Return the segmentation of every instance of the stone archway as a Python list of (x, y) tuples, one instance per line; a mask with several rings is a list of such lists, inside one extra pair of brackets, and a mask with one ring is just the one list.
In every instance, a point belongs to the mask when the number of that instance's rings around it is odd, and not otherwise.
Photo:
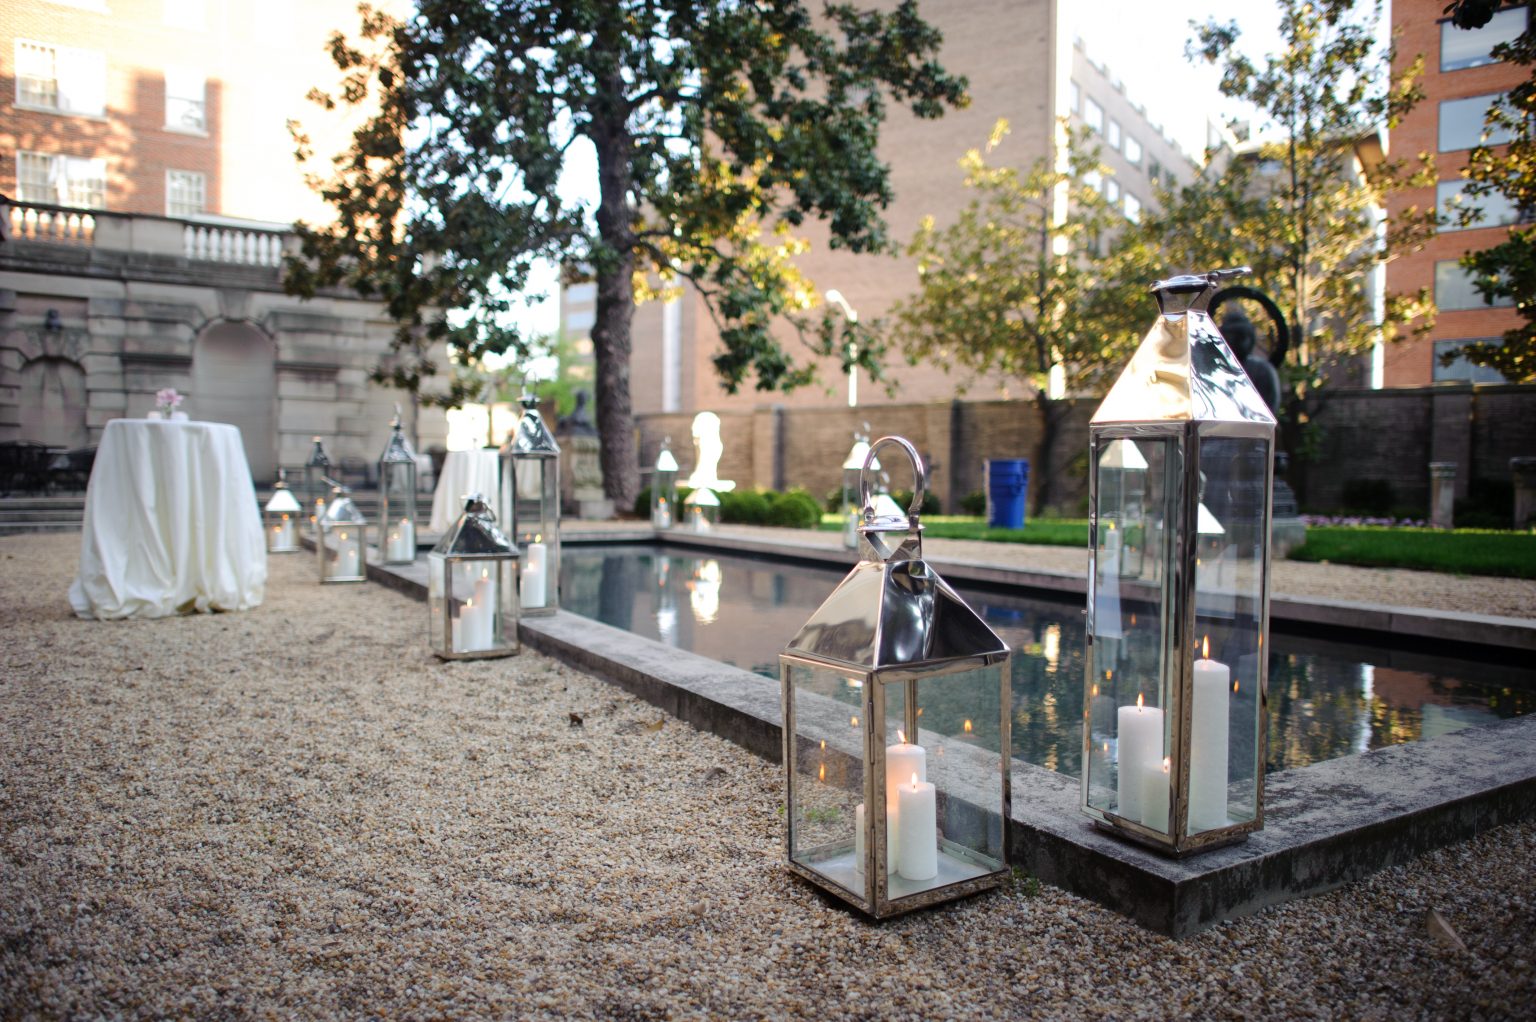
[(276, 387), (274, 342), (262, 331), (249, 323), (219, 321), (202, 330), (194, 344), (191, 388), (186, 410), (196, 419), (231, 423), (240, 429), (253, 478), (262, 482), (276, 476), (276, 440), (275, 419)]
[(69, 448), (85, 447), (88, 443), (86, 374), (80, 365), (69, 359), (45, 356), (28, 361), (19, 372), (17, 392), (19, 438)]

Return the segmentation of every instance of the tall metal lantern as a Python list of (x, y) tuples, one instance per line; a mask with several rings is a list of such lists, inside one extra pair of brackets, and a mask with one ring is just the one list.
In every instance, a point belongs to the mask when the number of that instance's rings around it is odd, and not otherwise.
[(677, 513), (677, 476), (680, 468), (670, 449), (670, 436), (664, 439), (655, 467), (651, 489), (651, 518), (653, 527), (657, 529), (668, 529), (672, 527)]
[(398, 410), (392, 424), (392, 434), (379, 460), (379, 511), (378, 540), (383, 562), (387, 564), (413, 563), (417, 553), (415, 526), (417, 519), (417, 464), (416, 457), (403, 433)]
[[(1007, 874), (1006, 844), (1010, 802), (1010, 691), (1007, 646), (923, 559), (919, 510), (926, 490), (920, 456), (910, 443), (897, 436), (877, 440), (866, 456), (861, 492), (863, 508), (861, 560), (780, 654), (786, 793), (786, 848), (790, 870), (875, 917), (886, 917), (970, 894), (999, 884)], [(905, 514), (876, 515), (867, 477), (877, 451), (888, 445), (906, 452), (914, 468), (914, 502)]]
[(518, 549), (496, 526), (495, 515), (479, 493), (465, 497), (465, 511), (428, 555), (429, 637), (433, 654), (448, 660), (507, 656), (518, 651)]
[(317, 549), (320, 581), (324, 583), (359, 582), (366, 580), (365, 556), (367, 523), (366, 519), (353, 502), (348, 488), (330, 479), (330, 495), (318, 517)]
[[(866, 424), (865, 431), (855, 432), (854, 443), (842, 466), (842, 513), (844, 521), (843, 544), (846, 549), (857, 550), (859, 542), (859, 528), (862, 521), (860, 495), (860, 485), (866, 458), (870, 448)], [(881, 467), (876, 460), (871, 467), (877, 472)]]
[(272, 496), (264, 507), (264, 518), (268, 553), (295, 552), (299, 550), (298, 532), (302, 515), (302, 509), (294, 495), (287, 485), (284, 471), (280, 469), (278, 479), (274, 485)]
[(522, 552), (520, 612), (526, 616), (554, 614), (559, 604), (560, 552), (560, 513), (559, 448), (537, 408), (537, 398), (526, 393), (521, 400), (524, 411), (501, 456), (502, 509), (509, 515), (512, 538)]
[[(1270, 526), (1275, 420), (1205, 310), (1217, 282), (1247, 270), (1231, 270), (1164, 280), (1153, 286), (1161, 315), (1090, 422), (1091, 571), (1088, 606), (1083, 809), (1097, 823), (1121, 835), (1175, 856), (1229, 843), (1263, 827)], [(1128, 440), (1144, 465), (1144, 491), (1136, 498), (1113, 480), (1125, 467)], [(1125, 547), (1135, 515), (1141, 515), (1149, 539), (1137, 570), (1126, 570)]]
[(720, 522), (721, 505), (718, 495), (709, 487), (701, 486), (692, 490), (684, 501), (684, 525), (693, 531), (702, 532), (710, 531)]
[(307, 527), (310, 532), (314, 532), (326, 498), (330, 492), (331, 482), (329, 478), (331, 471), (331, 463), (323, 447), (322, 438), (316, 435), (312, 440), (312, 449), (304, 467), (304, 482), (303, 497), (308, 523)]

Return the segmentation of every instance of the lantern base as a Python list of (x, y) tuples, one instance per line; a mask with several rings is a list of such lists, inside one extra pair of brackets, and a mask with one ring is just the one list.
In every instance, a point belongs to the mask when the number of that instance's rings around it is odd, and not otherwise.
[(509, 647), (460, 652), (453, 652), (434, 650), (434, 654), (439, 660), (451, 661), (498, 658), (512, 656), (519, 652), (520, 646), (507, 646)]
[(887, 900), (883, 904), (869, 905), (864, 896), (866, 874), (856, 868), (854, 851), (850, 850), (808, 865), (791, 861), (787, 864), (791, 872), (875, 919), (883, 919), (969, 896), (1000, 886), (1008, 874), (1006, 868), (991, 869), (941, 851), (938, 857), (938, 874), (933, 880), (911, 881), (896, 875), (890, 877)]
[(1152, 836), (1111, 820), (1095, 818), (1093, 822), (1100, 829), (1170, 858), (1179, 859), (1244, 842), (1252, 831), (1259, 829), (1257, 824), (1240, 825), (1234, 823), (1231, 829), (1223, 828), (1186, 837), (1181, 845), (1174, 845), (1171, 838), (1164, 836)]

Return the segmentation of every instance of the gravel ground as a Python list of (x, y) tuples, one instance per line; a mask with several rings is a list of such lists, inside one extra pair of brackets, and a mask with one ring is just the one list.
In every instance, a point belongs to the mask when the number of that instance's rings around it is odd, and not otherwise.
[[(1042, 1018), (1528, 1018), (1536, 998), (1536, 821), (1504, 827), (1329, 894), (1301, 900), (1175, 943), (1071, 894), (1027, 884), (876, 926), (850, 914), (787, 875), (780, 862), (780, 779), (776, 768), (591, 678), (529, 652), (504, 660), (441, 665), (425, 654), (423, 606), (374, 585), (320, 587), (307, 557), (274, 557), (266, 604), (250, 613), (102, 624), (73, 619), (64, 599), (79, 536), (0, 538), (0, 987), (0, 1018), (120, 1017), (259, 1018), (943, 1019)], [(1435, 907), (1467, 946), (1455, 950), (1425, 926)]]

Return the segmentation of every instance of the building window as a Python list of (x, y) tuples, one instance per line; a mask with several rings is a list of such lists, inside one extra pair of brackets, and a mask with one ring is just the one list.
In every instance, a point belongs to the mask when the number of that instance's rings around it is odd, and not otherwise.
[(1124, 196), (1124, 210), (1126, 218), (1133, 223), (1139, 223), (1142, 214), (1143, 204), (1135, 196), (1127, 191)]
[(1442, 365), (1442, 356), (1454, 350), (1475, 345), (1500, 345), (1502, 340), (1495, 338), (1478, 338), (1458, 340), (1443, 340), (1434, 342), (1433, 374), (1432, 381), (1436, 383), (1454, 382), (1459, 383), (1485, 383), (1496, 384), (1506, 382), (1505, 377), (1497, 370), (1491, 367), (1476, 365), (1468, 361), (1464, 355), (1459, 355), (1448, 365)]
[(1103, 188), (1103, 177), (1100, 171), (1095, 170), (1084, 173), (1082, 177), (1082, 184), (1096, 193), (1100, 193)]
[(1105, 181), (1104, 194), (1105, 198), (1112, 205), (1118, 203), (1121, 195), (1122, 190), (1119, 182), (1112, 177)]
[[(1507, 196), (1497, 192), (1476, 196), (1464, 194), (1469, 182), (1460, 179), (1439, 182), (1437, 186), (1437, 211), (1451, 219), (1439, 227), (1440, 232), (1511, 225), (1520, 221), (1519, 210)], [(1459, 222), (1463, 211), (1476, 210), (1475, 214), (1464, 223)]]
[(1161, 183), (1162, 167), (1160, 163), (1155, 159), (1149, 159), (1147, 172), (1149, 181), (1155, 187)]
[(105, 112), (106, 76), (106, 59), (101, 52), (60, 47), (19, 38), (15, 44), (16, 88), (16, 106), (76, 114), (100, 116)]
[[(1460, 265), (1459, 260), (1442, 260), (1435, 263), (1434, 303), (1441, 312), (1490, 308), (1490, 303), (1486, 302), (1481, 292), (1476, 289), (1473, 275)], [(1491, 303), (1495, 307), (1506, 307), (1514, 304), (1510, 297), (1503, 297)]]
[(1442, 101), (1439, 105), (1439, 150), (1443, 152), (1471, 148), (1482, 144), (1497, 145), (1507, 143), (1511, 137), (1507, 129), (1500, 127), (1488, 129), (1485, 124), (1486, 115), (1493, 104), (1503, 99), (1502, 92), (1466, 98)]
[(182, 68), (167, 68), (164, 74), (166, 97), (165, 126), (167, 130), (201, 134), (205, 134), (207, 129), (205, 95), (206, 84), (202, 72)]
[(1069, 82), (1069, 95), (1070, 111), (1073, 113), (1081, 113), (1081, 89), (1078, 83), (1074, 80)]
[(99, 209), (105, 208), (106, 184), (106, 161), (101, 158), (76, 158), (53, 154), (19, 151), (17, 155), (17, 196), (20, 201)]
[(1127, 160), (1134, 166), (1139, 166), (1143, 158), (1143, 146), (1132, 136), (1127, 133), (1124, 137), (1123, 152)]
[(1109, 119), (1106, 135), (1106, 141), (1111, 148), (1117, 150), (1121, 149), (1122, 135), (1121, 127), (1117, 120)]
[(1085, 97), (1083, 101), (1083, 120), (1088, 127), (1096, 132), (1102, 133), (1104, 122), (1104, 113), (1102, 107), (1091, 98)]
[(206, 176), (200, 172), (177, 170), (167, 170), (167, 215), (174, 217), (191, 217), (206, 213)]
[(1528, 9), (1522, 6), (1496, 12), (1484, 27), (1472, 30), (1459, 29), (1448, 20), (1441, 23), (1441, 49), (1440, 68), (1441, 72), (1476, 67), (1497, 62), (1490, 52), (1498, 45), (1514, 41), (1527, 27)]

